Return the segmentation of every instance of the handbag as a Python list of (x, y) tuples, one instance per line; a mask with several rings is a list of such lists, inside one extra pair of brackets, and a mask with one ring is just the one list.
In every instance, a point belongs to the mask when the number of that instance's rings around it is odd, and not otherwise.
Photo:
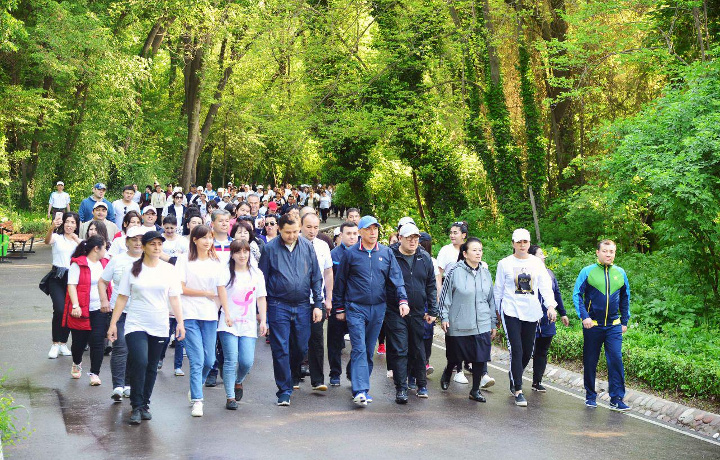
[(39, 289), (46, 295), (50, 295), (50, 291), (48, 281), (54, 274), (52, 270), (46, 274), (41, 280), (39, 284)]

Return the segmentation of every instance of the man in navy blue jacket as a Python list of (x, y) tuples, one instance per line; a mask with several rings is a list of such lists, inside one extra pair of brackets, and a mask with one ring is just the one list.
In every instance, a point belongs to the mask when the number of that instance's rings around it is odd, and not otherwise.
[(357, 405), (365, 406), (373, 400), (369, 395), (374, 349), (386, 313), (386, 290), (389, 284), (394, 287), (401, 317), (410, 313), (402, 273), (392, 250), (385, 246), (377, 243), (380, 225), (374, 216), (363, 216), (358, 225), (361, 240), (346, 251), (339, 264), (333, 292), (333, 311), (338, 320), (347, 320), (352, 349), (351, 356), (351, 376), (353, 399)]
[[(322, 276), (313, 245), (308, 240), (298, 237), (300, 230), (300, 222), (292, 219), (289, 214), (279, 218), (279, 236), (266, 245), (259, 262), (259, 268), (265, 276), (267, 295), (267, 318), (271, 333), (270, 342), (273, 358), (274, 373), (277, 387), (277, 406), (289, 406), (293, 387), (291, 363), (299, 365), (307, 352), (312, 322), (322, 321), (322, 310), (318, 308), (311, 309), (309, 298), (312, 293), (316, 305), (323, 305)], [(290, 334), (294, 336), (292, 350), (290, 344)]]

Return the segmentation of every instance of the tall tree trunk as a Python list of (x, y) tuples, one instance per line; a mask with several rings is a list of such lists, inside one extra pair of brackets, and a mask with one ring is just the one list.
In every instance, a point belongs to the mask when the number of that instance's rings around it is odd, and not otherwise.
[[(30, 204), (30, 198), (28, 192), (30, 188), (30, 182), (34, 176), (37, 167), (40, 141), (40, 136), (44, 123), (45, 110), (42, 108), (38, 116), (36, 127), (33, 133), (30, 146), (30, 155), (21, 161), (20, 167), (21, 177), (21, 193), (19, 205), (22, 208), (28, 208)], [(43, 80), (43, 98), (48, 100), (53, 82), (52, 76), (45, 76)]]

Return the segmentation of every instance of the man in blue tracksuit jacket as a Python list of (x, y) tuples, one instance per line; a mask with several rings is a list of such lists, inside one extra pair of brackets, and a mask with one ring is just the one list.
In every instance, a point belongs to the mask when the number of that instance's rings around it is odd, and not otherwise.
[[(316, 305), (322, 305), (324, 298), (322, 286), (322, 276), (313, 245), (306, 238), (298, 238), (300, 230), (300, 221), (294, 221), (290, 215), (284, 215), (278, 221), (279, 235), (266, 245), (258, 264), (265, 278), (267, 294), (267, 317), (270, 330), (270, 343), (272, 352), (274, 372), (277, 388), (277, 406), (289, 406), (293, 387), (291, 368), (299, 366), (307, 352), (312, 322), (322, 321), (322, 310), (318, 308), (311, 309), (310, 296), (311, 292)], [(292, 350), (290, 344), (291, 333), (294, 337)]]
[(106, 219), (114, 223), (115, 219), (115, 213), (114, 208), (110, 202), (104, 198), (106, 190), (105, 184), (101, 183), (96, 183), (93, 187), (92, 195), (81, 201), (78, 212), (82, 223), (89, 221), (93, 219), (93, 213), (94, 205), (99, 201), (106, 203), (108, 211)]
[(351, 378), (354, 402), (362, 407), (372, 400), (368, 394), (370, 387), (370, 375), (372, 371), (374, 348), (386, 313), (386, 290), (389, 284), (394, 287), (398, 301), (400, 315), (403, 317), (409, 313), (408, 303), (402, 273), (393, 253), (388, 247), (377, 243), (380, 224), (373, 216), (363, 216), (358, 225), (361, 240), (346, 251), (339, 264), (333, 291), (333, 312), (339, 320), (347, 320), (352, 349), (351, 356)]
[(601, 348), (604, 343), (607, 363), (610, 401), (611, 410), (626, 411), (630, 409), (623, 401), (625, 389), (624, 369), (622, 359), (622, 335), (626, 332), (630, 314), (629, 308), (630, 290), (627, 275), (623, 269), (613, 264), (616, 253), (616, 244), (611, 240), (601, 240), (597, 246), (597, 263), (583, 268), (578, 276), (573, 293), (575, 309), (583, 324), (584, 345), (583, 349), (584, 383), (586, 394), (586, 406), (593, 408), (597, 406), (595, 386), (596, 370)]

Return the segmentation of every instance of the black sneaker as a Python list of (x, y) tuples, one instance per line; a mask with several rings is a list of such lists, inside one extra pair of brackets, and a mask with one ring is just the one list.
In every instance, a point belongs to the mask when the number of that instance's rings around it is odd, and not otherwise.
[(150, 420), (152, 419), (152, 415), (149, 410), (149, 408), (148, 406), (144, 406), (140, 408), (141, 415), (141, 419), (144, 420)]
[(480, 390), (474, 390), (469, 393), (469, 399), (479, 402), (485, 403), (486, 399)]
[(408, 394), (406, 389), (400, 389), (396, 391), (396, 395), (395, 402), (398, 404), (407, 404), (408, 400)]
[(310, 376), (310, 372), (309, 365), (307, 364), (303, 364), (302, 363), (300, 373), (301, 371), (301, 378), (305, 377)]
[(518, 406), (523, 407), (527, 407), (528, 403), (522, 392), (519, 392), (515, 397), (515, 404)]
[(211, 373), (212, 374), (209, 374), (206, 380), (205, 385), (207, 387), (216, 387), (217, 385), (217, 376)]
[(129, 420), (129, 424), (134, 425), (138, 425), (140, 424), (142, 419), (141, 410), (140, 408), (136, 408), (132, 410)]
[(242, 383), (236, 386), (234, 390), (235, 394), (235, 401), (237, 402), (241, 401), (244, 392)]
[(238, 405), (235, 399), (227, 399), (226, 404), (226, 409), (231, 410), (237, 410), (238, 406)]
[(547, 392), (546, 388), (540, 383), (533, 383), (532, 386), (532, 390), (535, 391), (543, 393)]

